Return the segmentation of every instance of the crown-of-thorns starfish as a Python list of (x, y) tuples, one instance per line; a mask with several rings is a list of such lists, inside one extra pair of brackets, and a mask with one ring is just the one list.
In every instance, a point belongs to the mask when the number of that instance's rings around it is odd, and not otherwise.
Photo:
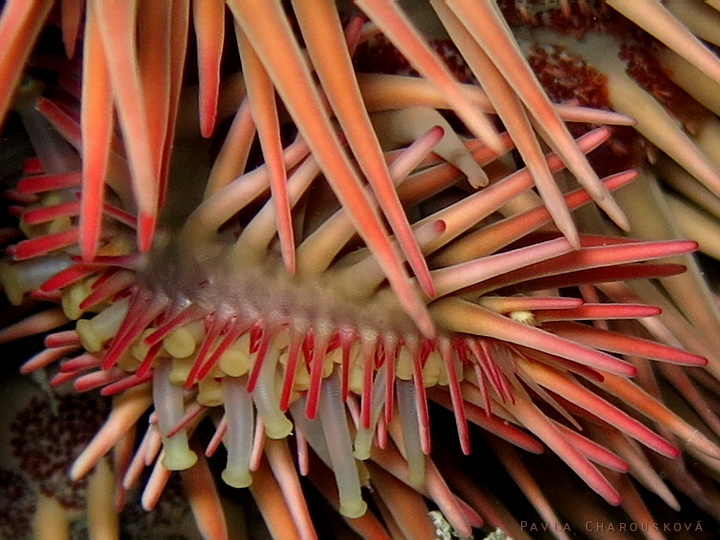
[[(213, 539), (229, 534), (210, 471), (191, 436), (206, 416), (217, 424), (207, 455), (222, 445), (228, 450), (223, 480), (233, 487), (251, 487), (273, 534), (316, 535), (290, 453), (292, 437), (301, 473), (308, 474), (311, 449), (334, 474), (337, 485), (319, 488), (366, 537), (388, 535), (360, 494), (363, 485), (373, 485), (383, 506), (424, 505), (418, 493), (435, 503), (458, 536), (469, 536), (482, 521), (477, 509), (453, 494), (431, 459), (429, 400), (453, 411), (462, 452), (470, 452), (469, 420), (504, 440), (534, 453), (547, 446), (605, 500), (638, 515), (637, 499), (614, 472), (631, 472), (675, 509), (677, 503), (635, 442), (666, 458), (678, 458), (680, 444), (709, 464), (720, 458), (720, 449), (688, 420), (671, 411), (645, 380), (648, 359), (667, 363), (666, 376), (683, 386), (683, 372), (673, 365), (704, 366), (708, 355), (679, 349), (684, 336), (670, 305), (671, 330), (659, 320), (660, 310), (632, 298), (653, 278), (668, 282), (685, 268), (674, 262), (647, 262), (691, 253), (698, 245), (685, 240), (643, 241), (579, 232), (569, 213), (593, 201), (623, 230), (631, 225), (610, 193), (636, 178), (631, 170), (599, 179), (585, 156), (609, 137), (608, 128), (595, 129), (574, 141), (563, 120), (631, 125), (627, 115), (550, 103), (497, 6), (488, 0), (429, 3), (481, 87), (461, 84), (397, 3), (369, 0), (355, 2), (371, 22), (352, 17), (344, 27), (336, 3), (295, 0), (286, 11), (280, 3), (234, 0), (154, 3), (112, 0), (63, 2), (60, 18), (66, 50), (71, 57), (82, 25), (82, 74), (56, 77), (65, 94), (45, 97), (40, 83), (27, 78), (15, 93), (33, 44), (52, 12), (52, 1), (7, 2), (0, 19), (0, 33), (8, 46), (0, 59), (0, 110), (18, 112), (38, 155), (12, 193), (26, 238), (7, 249), (13, 260), (0, 268), (8, 298), (19, 304), (28, 295), (63, 304), (3, 330), (0, 339), (47, 331), (77, 319), (76, 328), (48, 334), (44, 350), (22, 366), (25, 373), (58, 364), (52, 383), (115, 396), (111, 416), (70, 470), (79, 479), (115, 447), (119, 493), (135, 484), (145, 466), (156, 463), (142, 499), (147, 508), (155, 506), (171, 470), (183, 470), (202, 534)], [(719, 61), (702, 45), (665, 29), (670, 12), (655, 1), (646, 14), (619, 0), (608, 3), (668, 42), (668, 46), (713, 74)], [(358, 46), (382, 32), (422, 77), (355, 73), (352, 60)], [(195, 137), (185, 115), (192, 110), (183, 73), (190, 23), (194, 24), (198, 55), (200, 135), (223, 139), (216, 158)], [(235, 26), (242, 73), (220, 81), (227, 15)], [(517, 483), (530, 489), (533, 482), (510, 448), (492, 441)], [(138, 449), (128, 434), (153, 404), (150, 424)], [(578, 182), (576, 190), (559, 190), (552, 175), (566, 168)], [(510, 172), (500, 161), (515, 147), (527, 166)], [(393, 503), (388, 472), (408, 485)], [(554, 516), (541, 493), (531, 500), (548, 522)], [(692, 161), (666, 151), (692, 174), (707, 179)], [(235, 115), (226, 137), (215, 136), (216, 124)], [(393, 512), (384, 521), (412, 528), (406, 516)], [(508, 133), (499, 133), (486, 113), (497, 114)], [(667, 345), (647, 339), (636, 320)], [(444, 119), (436, 109), (450, 110), (458, 118)], [(555, 152), (543, 156), (541, 140)]]

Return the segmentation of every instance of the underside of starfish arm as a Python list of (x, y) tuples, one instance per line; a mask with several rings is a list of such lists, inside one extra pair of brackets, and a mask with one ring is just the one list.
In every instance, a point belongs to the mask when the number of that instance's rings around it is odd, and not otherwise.
[(425, 307), (407, 279), (407, 275), (390, 241), (378, 216), (367, 197), (353, 168), (344, 152), (328, 118), (288, 22), (280, 6), (272, 2), (251, 2), (247, 0), (232, 0), (228, 5), (261, 59), (275, 86), (343, 206), (347, 208), (360, 235), (377, 257), (401, 303), (425, 335), (434, 335), (434, 326)]

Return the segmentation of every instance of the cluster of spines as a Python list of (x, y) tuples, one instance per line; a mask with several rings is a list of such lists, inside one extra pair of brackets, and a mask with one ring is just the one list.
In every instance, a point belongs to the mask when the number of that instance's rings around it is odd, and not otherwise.
[[(215, 314), (193, 306), (169, 315), (171, 304), (135, 287), (122, 293), (116, 286), (92, 298), (92, 304), (123, 294), (130, 299), (117, 301), (94, 318), (79, 321), (78, 330), (51, 335), (48, 339), (49, 353), (26, 364), (26, 371), (55, 360), (83, 345), (92, 352), (63, 362), (56, 384), (77, 377), (76, 386), (81, 391), (105, 385), (103, 393), (112, 394), (151, 380), (155, 389), (158, 423), (166, 441), (166, 455), (186, 456), (167, 463), (179, 468), (193, 464), (183, 426), (196, 421), (198, 409), (183, 410), (182, 386), (199, 390), (194, 400), (213, 407), (229, 397), (225, 387), (240, 384), (264, 422), (264, 430), (271, 438), (288, 436), (292, 426), (283, 413), (299, 389), (303, 417), (311, 420), (322, 406), (323, 387), (338, 388), (337, 408), (353, 394), (360, 394), (357, 430), (370, 435), (392, 423), (394, 394), (411, 377), (413, 381), (415, 410), (419, 450), (406, 449), (409, 455), (421, 456), (430, 451), (429, 430), (425, 386), (433, 382), (435, 368), (439, 384), (447, 384), (449, 392), (430, 391), (430, 397), (454, 409), (463, 450), (469, 451), (466, 421), (469, 406), (473, 420), (493, 429), (495, 412), (508, 407), (529, 413), (515, 404), (519, 381), (537, 391), (537, 381), (556, 386), (560, 394), (579, 390), (571, 377), (550, 382), (551, 366), (588, 378), (604, 378), (597, 374), (598, 365), (627, 376), (635, 372), (628, 364), (584, 347), (603, 348), (626, 354), (637, 353), (664, 360), (699, 365), (703, 359), (659, 345), (599, 329), (561, 322), (566, 319), (636, 318), (658, 314), (655, 308), (629, 305), (594, 305), (570, 298), (481, 297), (479, 305), (458, 300), (437, 303), (431, 312), (446, 325), (460, 325), (461, 334), (431, 340), (417, 336), (398, 336), (391, 333), (368, 337), (340, 330), (323, 333), (289, 328), (290, 337), (278, 337), (279, 327), (264, 328), (260, 320), (232, 327), (233, 318), (214, 321)], [(659, 245), (643, 252), (642, 244), (622, 242), (601, 247), (608, 239), (587, 237), (586, 242), (597, 247), (569, 254), (561, 268), (570, 272), (586, 265), (594, 248), (604, 265), (659, 255)], [(244, 369), (228, 374), (214, 364), (238, 340), (254, 360), (246, 361)], [(160, 345), (172, 349), (173, 338), (185, 333), (191, 338), (189, 354), (199, 353), (189, 361), (177, 362), (160, 353)], [(293, 387), (292, 366), (303, 356), (309, 376), (308, 388)], [(281, 395), (277, 395), (276, 371), (282, 347), (289, 346)], [(564, 456), (590, 482), (593, 476), (577, 457)], [(693, 244), (671, 243), (660, 249), (663, 254), (686, 251)], [(622, 422), (626, 429), (634, 430), (638, 425), (626, 417), (607, 417), (606, 421)], [(360, 368), (359, 384), (350, 382), (354, 355)], [(495, 286), (509, 286), (517, 280), (507, 273)], [(653, 446), (653, 436), (646, 429), (637, 437)], [(322, 381), (333, 373), (333, 363), (339, 363), (339, 379)], [(524, 280), (542, 276), (548, 271), (540, 266)], [(97, 290), (119, 273), (110, 273), (98, 281)], [(594, 486), (610, 500), (617, 499), (597, 482)], [(537, 415), (521, 417), (520, 424), (538, 422)], [(470, 318), (485, 329), (461, 327)], [(471, 407), (465, 402), (477, 391), (480, 398)], [(455, 318), (466, 309), (473, 310), (472, 317)], [(626, 272), (637, 275), (643, 268), (628, 266)], [(538, 353), (542, 349), (558, 351), (559, 356)], [(484, 409), (487, 420), (480, 421), (477, 410)], [(553, 333), (542, 332), (526, 323), (539, 325)], [(488, 331), (492, 337), (480, 338), (472, 335)], [(173, 374), (173, 363), (184, 368)], [(296, 424), (299, 411), (291, 407)], [(470, 387), (462, 382), (469, 377), (473, 381)], [(561, 281), (569, 283), (567, 271)], [(576, 363), (590, 362), (589, 368)]]
[[(149, 336), (142, 336), (143, 331), (148, 330), (147, 326), (151, 322), (148, 318), (152, 319), (153, 313), (143, 309), (144, 317), (132, 322), (121, 332), (122, 338), (111, 345), (111, 352), (104, 362), (108, 368), (119, 357), (123, 356), (125, 346), (129, 347), (129, 342), (141, 348), (143, 344), (139, 342), (134, 342), (130, 337), (135, 337), (139, 328), (142, 337), (141, 341), (147, 340)], [(40, 255), (54, 249), (60, 249), (68, 242), (73, 243), (76, 238), (76, 232), (71, 231), (63, 236), (51, 237), (49, 243), (44, 244), (45, 240), (23, 245), (19, 255), (16, 251), (17, 258), (24, 258), (23, 252), (29, 257), (35, 255)], [(52, 282), (44, 281), (44, 288), (57, 291), (75, 280), (81, 279), (92, 273), (95, 267), (91, 264), (84, 269), (77, 265), (72, 266), (69, 268)], [(74, 202), (64, 203), (46, 211), (42, 210), (34, 214), (30, 214), (32, 220), (52, 219), (62, 214), (67, 215), (72, 215), (78, 209)], [(195, 364), (195, 373), (190, 373), (189, 376), (191, 383), (198, 382), (202, 379), (201, 375), (211, 373), (215, 354), (218, 349), (214, 349), (216, 351), (209, 355), (205, 362)], [(151, 350), (149, 355), (144, 355), (143, 365), (141, 364), (139, 370), (142, 375), (147, 378), (150, 374), (150, 368), (153, 364), (154, 354)], [(56, 335), (50, 338), (50, 343), (66, 346), (73, 346), (73, 336), (64, 336)], [(589, 270), (585, 278), (591, 281), (595, 278), (602, 277), (607, 277), (611, 272), (605, 273), (605, 271)], [(448, 345), (442, 345), (441, 341), (435, 342), (428, 340), (424, 341), (425, 345), (419, 349), (423, 350), (428, 347), (432, 349), (437, 344), (439, 350), (447, 349)], [(523, 310), (517, 310), (513, 312), (513, 318), (531, 323), (531, 318), (527, 317)], [(210, 324), (208, 327), (221, 336), (225, 327)], [(643, 270), (636, 268), (633, 270), (626, 270), (626, 275), (638, 277)], [(68, 372), (73, 372), (79, 365), (88, 365), (81, 362), (76, 361), (75, 365), (68, 363)], [(465, 353), (463, 346), (457, 346), (453, 349), (451, 344), (451, 350), (456, 354), (461, 355)], [(630, 310), (625, 315), (632, 317), (643, 316), (638, 315), (639, 311), (633, 312)], [(152, 346), (157, 346), (158, 342), (153, 343), (151, 338), (149, 343), (144, 343), (144, 345), (149, 346), (152, 351)], [(254, 341), (255, 346), (261, 349), (262, 345), (256, 345), (262, 342), (262, 337)], [(591, 318), (596, 317), (606, 318), (607, 313), (601, 315), (597, 312), (594, 316), (590, 315)], [(228, 338), (224, 342), (229, 348), (234, 341)], [(322, 391), (318, 383), (316, 393), (319, 395)], [(315, 346), (306, 345), (306, 349), (315, 349)], [(647, 275), (653, 275), (651, 270), (646, 269)], [(315, 370), (316, 377), (320, 377), (320, 371)], [(365, 409), (368, 408), (363, 401), (361, 408)], [(165, 308), (156, 306), (154, 306), (161, 311)], [(158, 381), (158, 386), (163, 386), (162, 381)], [(622, 268), (617, 275), (621, 276), (623, 271)], [(127, 224), (132, 225), (132, 220), (128, 220)], [(421, 358), (422, 354), (415, 356), (415, 358)], [(381, 13), (377, 13), (376, 16), (381, 18)], [(210, 343), (210, 339), (203, 341), (203, 346), (206, 341)], [(66, 260), (63, 264), (72, 264)], [(102, 295), (96, 295), (98, 301)], [(306, 338), (303, 343), (310, 342)], [(129, 385), (124, 381), (125, 388)], [(208, 345), (208, 351), (213, 346)], [(667, 266), (663, 271), (668, 272)], [(530, 386), (530, 381), (525, 382)], [(505, 401), (505, 396), (500, 401)], [(306, 357), (312, 356), (306, 353)], [(513, 397), (508, 394), (507, 398)], [(586, 314), (591, 312), (590, 308)], [(668, 273), (673, 273), (672, 269)], [(562, 278), (567, 279), (567, 275)], [(258, 363), (262, 366), (262, 361)], [(552, 323), (547, 325), (549, 328)], [(391, 352), (390, 357), (394, 356)], [(367, 3), (371, 5), (372, 1)], [(108, 210), (112, 212), (113, 208)], [(698, 363), (696, 361), (689, 363)], [(454, 398), (452, 401), (457, 402)], [(147, 226), (143, 227), (147, 230)], [(29, 290), (33, 290), (32, 286)], [(463, 306), (455, 306), (459, 308)], [(630, 315), (631, 311), (634, 315)], [(537, 312), (534, 316), (538, 316)], [(455, 407), (457, 415), (457, 407)], [(539, 318), (542, 319), (542, 314)], [(634, 343), (635, 347), (638, 344)], [(389, 366), (389, 363), (384, 364)], [(261, 369), (257, 368), (258, 372)], [(585, 375), (590, 375), (586, 372)], [(299, 346), (301, 350), (302, 345)], [(453, 398), (457, 396), (450, 396)], [(616, 307), (615, 305), (611, 309)]]

